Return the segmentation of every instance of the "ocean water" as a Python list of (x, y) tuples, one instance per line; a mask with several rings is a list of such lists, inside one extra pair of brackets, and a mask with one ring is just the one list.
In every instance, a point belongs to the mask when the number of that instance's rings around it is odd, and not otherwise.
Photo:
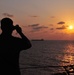
[(20, 54), (20, 58), (19, 63), (20, 61), (20, 67), (21, 75), (51, 75), (55, 73), (60, 73), (65, 72), (64, 68), (61, 66), (64, 66), (74, 64), (74, 41), (61, 41), (55, 40), (52, 40), (48, 41), (31, 41), (32, 45), (32, 48), (31, 48), (27, 50), (23, 50)]

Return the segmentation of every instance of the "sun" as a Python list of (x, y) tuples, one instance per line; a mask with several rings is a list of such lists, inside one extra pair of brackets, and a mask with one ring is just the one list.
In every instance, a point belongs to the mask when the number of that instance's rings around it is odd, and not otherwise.
[(70, 34), (74, 33), (74, 28), (73, 24), (69, 24), (66, 30), (64, 31), (68, 34)]
[(73, 28), (72, 24), (71, 26), (70, 24), (69, 29), (72, 30)]

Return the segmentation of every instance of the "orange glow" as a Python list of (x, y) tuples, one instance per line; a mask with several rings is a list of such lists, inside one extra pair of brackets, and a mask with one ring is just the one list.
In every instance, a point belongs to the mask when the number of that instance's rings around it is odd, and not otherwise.
[(69, 29), (72, 30), (73, 28), (72, 24), (71, 26), (70, 24)]
[(65, 50), (63, 50), (64, 54), (62, 61), (63, 61), (62, 65), (69, 65), (72, 64), (70, 65), (74, 64), (73, 57), (74, 59), (74, 56), (71, 54), (74, 52), (73, 49), (74, 51), (74, 46), (71, 44), (69, 44), (65, 46)]
[(70, 26), (70, 23), (66, 30), (63, 31), (68, 34), (73, 34), (74, 32), (74, 27), (72, 23)]

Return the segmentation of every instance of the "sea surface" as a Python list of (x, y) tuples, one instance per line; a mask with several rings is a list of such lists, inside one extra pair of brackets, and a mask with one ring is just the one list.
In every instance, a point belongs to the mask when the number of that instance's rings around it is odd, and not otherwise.
[(30, 49), (21, 51), (20, 54), (20, 58), (19, 63), (20, 61), (20, 67), (21, 75), (51, 75), (55, 73), (60, 73), (65, 71), (63, 67), (61, 66), (65, 66), (74, 64), (74, 41), (68, 41), (64, 40), (66, 41), (58, 40), (51, 40), (49, 41), (31, 41), (32, 45), (32, 47)]

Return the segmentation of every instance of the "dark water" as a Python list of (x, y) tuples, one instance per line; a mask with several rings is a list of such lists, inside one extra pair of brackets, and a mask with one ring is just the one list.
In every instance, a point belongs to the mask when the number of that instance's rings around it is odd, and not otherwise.
[(24, 49), (20, 54), (20, 66), (21, 74), (24, 75), (50, 75), (54, 73), (61, 72), (65, 71), (64, 70), (64, 69), (63, 67), (59, 67), (59, 66), (63, 66), (67, 65), (74, 64), (74, 41), (31, 41), (32, 45), (32, 48), (29, 49), (24, 51)]

